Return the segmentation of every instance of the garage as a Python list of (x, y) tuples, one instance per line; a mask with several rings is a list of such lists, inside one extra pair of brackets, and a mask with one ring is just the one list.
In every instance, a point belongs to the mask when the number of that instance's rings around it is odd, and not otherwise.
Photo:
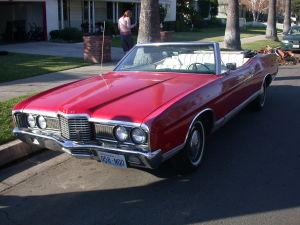
[(30, 2), (18, 1), (0, 1), (0, 42), (5, 43), (13, 42), (32, 41), (36, 41), (45, 40), (47, 32), (46, 29), (46, 23), (45, 2), (40, 2), (34, 1)]

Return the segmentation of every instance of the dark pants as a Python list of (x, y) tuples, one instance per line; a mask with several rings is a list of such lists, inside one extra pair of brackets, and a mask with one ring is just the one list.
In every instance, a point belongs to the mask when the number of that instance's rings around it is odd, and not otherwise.
[(121, 33), (120, 37), (121, 35), (121, 43), (124, 53), (128, 52), (133, 46), (134, 44), (133, 45), (133, 40), (131, 34), (127, 35), (122, 35)]

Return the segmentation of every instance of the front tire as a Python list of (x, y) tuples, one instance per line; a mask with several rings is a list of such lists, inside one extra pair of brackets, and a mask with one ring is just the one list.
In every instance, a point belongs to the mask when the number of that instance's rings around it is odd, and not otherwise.
[(202, 122), (200, 121), (196, 121), (192, 126), (192, 128), (190, 129), (188, 137), (185, 146), (181, 152), (179, 156), (181, 167), (182, 172), (185, 173), (189, 173), (195, 171), (201, 164), (204, 152), (205, 146), (206, 137), (205, 136), (205, 130)]

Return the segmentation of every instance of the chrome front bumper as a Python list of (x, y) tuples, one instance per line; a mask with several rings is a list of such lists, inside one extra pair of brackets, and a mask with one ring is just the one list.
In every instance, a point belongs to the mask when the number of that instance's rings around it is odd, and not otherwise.
[(16, 128), (13, 130), (13, 134), (22, 141), (33, 145), (37, 145), (43, 148), (54, 150), (62, 151), (67, 153), (75, 157), (80, 158), (85, 158), (99, 160), (98, 158), (97, 151), (111, 153), (115, 154), (124, 155), (125, 158), (128, 165), (136, 167), (141, 167), (153, 169), (158, 167), (163, 160), (161, 150), (157, 150), (153, 152), (142, 152), (141, 150), (133, 149), (118, 148), (117, 146), (107, 146), (102, 143), (83, 144), (72, 141), (67, 140), (53, 133), (46, 134), (41, 131), (35, 130), (34, 131), (26, 129), (27, 130)]

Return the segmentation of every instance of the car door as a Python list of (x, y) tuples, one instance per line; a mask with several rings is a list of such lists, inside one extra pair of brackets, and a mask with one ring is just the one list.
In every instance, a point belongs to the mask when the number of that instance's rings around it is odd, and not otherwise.
[(244, 66), (236, 69), (237, 70), (232, 70), (228, 71), (222, 75), (221, 79), (219, 79), (220, 84), (221, 88), (221, 94), (217, 102), (217, 106), (219, 109), (220, 114), (221, 118), (237, 107), (248, 98), (250, 93), (249, 86), (249, 82), (251, 78), (255, 73), (253, 67)]

